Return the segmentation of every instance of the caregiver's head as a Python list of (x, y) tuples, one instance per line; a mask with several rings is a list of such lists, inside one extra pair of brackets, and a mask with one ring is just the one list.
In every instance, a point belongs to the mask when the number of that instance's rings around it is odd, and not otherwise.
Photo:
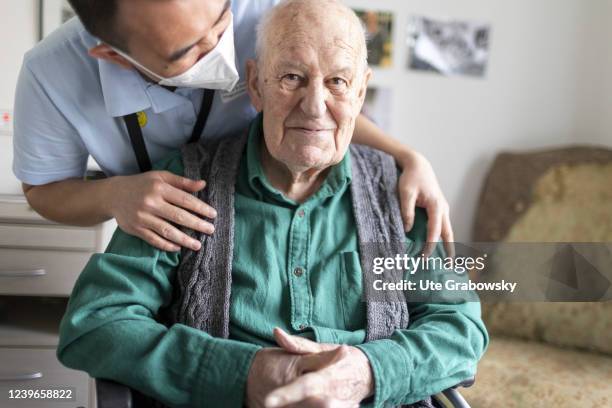
[[(102, 44), (90, 50), (90, 54), (95, 57), (108, 60), (127, 68), (134, 67), (158, 82), (163, 78), (171, 78), (186, 72), (217, 46), (227, 29), (231, 28), (232, 16), (229, 0), (68, 0), (88, 31), (101, 40)], [(233, 59), (233, 38), (230, 38), (231, 54)]]
[(341, 161), (347, 151), (364, 99), (370, 74), (367, 64), (367, 53), (364, 31), (358, 17), (348, 8), (335, 0), (286, 0), (275, 7), (259, 26), (257, 44), (257, 61), (248, 61), (248, 88), (253, 104), (258, 111), (263, 111), (263, 121), (265, 144), (271, 157), (285, 166), (292, 174), (313, 171), (320, 171)]

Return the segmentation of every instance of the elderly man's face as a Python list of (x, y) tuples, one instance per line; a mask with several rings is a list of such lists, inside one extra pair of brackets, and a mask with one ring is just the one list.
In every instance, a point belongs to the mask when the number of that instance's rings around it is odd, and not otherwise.
[(289, 22), (280, 20), (270, 31), (264, 53), (257, 64), (251, 60), (249, 64), (249, 89), (254, 106), (264, 113), (264, 135), (267, 148), (272, 157), (281, 162), (294, 171), (325, 168), (341, 161), (350, 143), (357, 118), (363, 104), (370, 72), (365, 70), (365, 56), (359, 42), (358, 27), (336, 16), (323, 14), (320, 21), (312, 21), (308, 24), (300, 24), (300, 17)]

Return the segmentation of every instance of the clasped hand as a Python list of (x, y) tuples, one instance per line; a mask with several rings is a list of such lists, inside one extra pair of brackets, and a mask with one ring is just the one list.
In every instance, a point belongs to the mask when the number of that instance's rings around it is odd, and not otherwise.
[(336, 407), (340, 408), (351, 407), (358, 407), (360, 402), (373, 393), (373, 377), (369, 361), (363, 352), (355, 347), (343, 345), (320, 344), (298, 336), (292, 336), (277, 328), (273, 333), (279, 348), (264, 348), (257, 352), (249, 372), (246, 390), (246, 403), (249, 408), (306, 407)]

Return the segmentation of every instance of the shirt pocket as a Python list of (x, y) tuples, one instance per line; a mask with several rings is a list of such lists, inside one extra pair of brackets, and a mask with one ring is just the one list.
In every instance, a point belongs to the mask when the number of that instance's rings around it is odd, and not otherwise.
[(342, 252), (340, 258), (341, 265), (339, 277), (340, 297), (341, 308), (343, 313), (343, 317), (346, 330), (354, 330), (363, 329), (365, 314), (365, 302), (362, 301), (363, 281), (362, 270), (358, 251)]

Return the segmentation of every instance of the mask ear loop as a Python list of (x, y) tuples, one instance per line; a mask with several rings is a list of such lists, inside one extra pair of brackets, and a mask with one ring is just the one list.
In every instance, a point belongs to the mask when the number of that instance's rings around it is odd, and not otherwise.
[[(142, 70), (146, 73), (151, 76), (159, 82), (168, 79), (161, 76), (152, 71), (137, 61), (126, 53), (115, 47), (109, 44), (105, 44), (108, 46), (115, 52), (129, 62)], [(99, 45), (104, 44), (102, 41), (99, 41)]]

